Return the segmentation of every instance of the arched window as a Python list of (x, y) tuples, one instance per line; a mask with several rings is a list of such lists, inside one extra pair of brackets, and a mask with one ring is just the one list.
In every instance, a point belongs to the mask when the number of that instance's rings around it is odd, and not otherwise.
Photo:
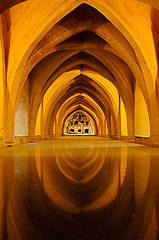
[(69, 118), (66, 124), (66, 125), (64, 133), (66, 135), (94, 135), (94, 126), (92, 121), (87, 115), (82, 112), (76, 112)]

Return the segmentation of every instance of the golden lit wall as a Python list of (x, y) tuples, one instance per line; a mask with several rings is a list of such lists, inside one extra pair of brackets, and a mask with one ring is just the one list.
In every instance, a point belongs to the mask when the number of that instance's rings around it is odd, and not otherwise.
[(150, 129), (149, 118), (146, 104), (141, 91), (140, 87), (137, 82), (136, 84), (135, 95), (135, 135), (138, 136), (144, 136), (149, 137), (150, 135)]
[(29, 100), (29, 88), (28, 81), (26, 81), (21, 92), (17, 106), (15, 120), (15, 136), (28, 136), (28, 118)]
[(35, 135), (41, 135), (41, 113), (42, 115), (41, 111), (42, 111), (41, 105), (40, 105), (37, 116), (36, 124), (35, 131)]
[[(5, 72), (5, 68), (4, 63), (5, 65), (4, 58), (4, 49), (2, 33), (2, 28), (0, 28), (0, 106), (1, 104), (0, 111), (0, 137), (3, 137), (3, 125), (4, 113), (3, 109), (4, 93), (4, 84)], [(0, 15), (0, 27), (2, 23), (1, 21), (2, 21), (1, 16)]]
[(127, 118), (124, 105), (122, 99), (121, 100), (120, 104), (121, 118), (121, 135), (124, 136), (128, 136), (127, 123)]

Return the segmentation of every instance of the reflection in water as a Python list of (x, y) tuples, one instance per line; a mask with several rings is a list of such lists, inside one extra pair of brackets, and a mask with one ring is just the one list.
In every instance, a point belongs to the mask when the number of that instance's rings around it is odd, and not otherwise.
[(136, 239), (155, 240), (159, 239), (158, 229), (159, 207), (158, 201), (159, 197), (159, 176), (158, 172), (159, 166), (159, 149), (136, 144), (119, 142), (97, 137), (62, 137), (51, 141), (28, 144), (7, 149), (0, 149), (0, 222), (1, 226), (0, 231), (0, 235), (1, 239), (15, 240), (31, 240), (35, 239), (44, 240), (76, 240), (80, 239), (85, 240), (121, 240), (132, 240)]

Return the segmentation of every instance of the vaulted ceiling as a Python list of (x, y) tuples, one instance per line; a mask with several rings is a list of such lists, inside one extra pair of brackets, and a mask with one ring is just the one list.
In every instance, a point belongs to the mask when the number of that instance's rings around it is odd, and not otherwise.
[(140, 118), (137, 108), (143, 100), (144, 116), (146, 123), (146, 134), (154, 135), (159, 133), (158, 121), (159, 117), (157, 92), (158, 90), (158, 30), (159, 28), (157, 20), (158, 12), (158, 4), (154, 1), (148, 1), (145, 3), (130, 0), (126, 1), (122, 0), (120, 4), (115, 1), (56, 1), (53, 4), (48, 1), (29, 0), (16, 5), (19, 1), (0, 1), (0, 8), (3, 25), (3, 35), (5, 50), (5, 63), (7, 67), (7, 77), (8, 91), (6, 116), (8, 129), (12, 129), (9, 134), (12, 135), (17, 104), (24, 85), (27, 80), (29, 91), (29, 136), (35, 135), (37, 120), (39, 109), (43, 108), (43, 133), (45, 136), (53, 134), (62, 134), (65, 120), (74, 112), (81, 109), (89, 113), (98, 126), (98, 133), (104, 135), (108, 135), (120, 136), (122, 132), (121, 122), (123, 117), (120, 116), (125, 114), (126, 130), (129, 137), (134, 137), (138, 124), (135, 119)]

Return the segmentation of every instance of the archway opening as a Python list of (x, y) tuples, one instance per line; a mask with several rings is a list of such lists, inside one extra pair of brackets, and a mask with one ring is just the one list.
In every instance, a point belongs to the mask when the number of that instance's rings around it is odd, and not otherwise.
[(71, 115), (71, 116), (67, 121), (65, 125), (64, 131), (64, 135), (95, 135), (94, 126), (93, 121), (84, 113), (79, 111), (75, 113)]

